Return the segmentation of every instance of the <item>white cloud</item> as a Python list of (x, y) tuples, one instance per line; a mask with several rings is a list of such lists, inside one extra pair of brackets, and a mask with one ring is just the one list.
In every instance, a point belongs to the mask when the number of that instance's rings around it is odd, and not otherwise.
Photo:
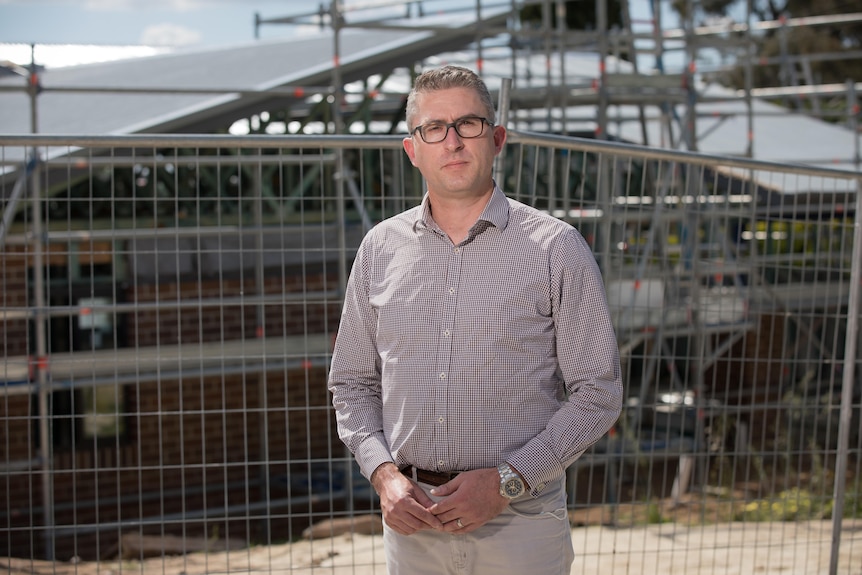
[(86, 0), (85, 5), (85, 10), (106, 12), (111, 11), (115, 12), (136, 10), (139, 9), (150, 9), (165, 10), (179, 12), (188, 12), (204, 8), (206, 4), (201, 0)]
[(140, 43), (147, 46), (167, 46), (174, 47), (187, 46), (200, 43), (202, 39), (202, 34), (198, 31), (178, 25), (170, 23), (163, 23), (146, 27), (140, 36)]
[(26, 67), (34, 57), (37, 64), (50, 68), (56, 68), (91, 63), (150, 56), (171, 51), (165, 47), (137, 46), (79, 45), (56, 44), (52, 45), (36, 45), (34, 54), (30, 46), (25, 44), (0, 44), (0, 61), (7, 60)]

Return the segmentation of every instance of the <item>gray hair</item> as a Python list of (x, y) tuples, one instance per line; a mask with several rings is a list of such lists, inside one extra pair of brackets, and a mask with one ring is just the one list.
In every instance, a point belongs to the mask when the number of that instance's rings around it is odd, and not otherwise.
[(429, 70), (422, 73), (416, 78), (414, 85), (408, 97), (406, 107), (406, 119), (409, 131), (414, 128), (413, 121), (417, 113), (416, 96), (425, 93), (454, 88), (464, 88), (474, 90), (479, 97), (482, 104), (485, 109), (486, 118), (490, 123), (495, 123), (495, 110), (493, 101), (485, 82), (476, 74), (467, 68), (451, 65), (447, 65), (442, 67)]

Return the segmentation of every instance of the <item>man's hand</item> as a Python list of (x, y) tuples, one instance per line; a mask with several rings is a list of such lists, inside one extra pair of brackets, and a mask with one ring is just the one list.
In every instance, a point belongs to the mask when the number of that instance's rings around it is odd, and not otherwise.
[(371, 477), (371, 482), (379, 496), (383, 519), (390, 528), (402, 535), (410, 535), (420, 530), (431, 529), (443, 530), (443, 522), (428, 510), (434, 503), (419, 486), (402, 474), (394, 463), (384, 463), (375, 470)]
[(445, 498), (432, 506), (430, 510), (443, 524), (443, 529), (448, 532), (468, 533), (477, 529), (501, 513), (510, 502), (499, 493), (500, 477), (496, 468), (486, 468), (461, 473), (449, 482), (433, 489), (431, 494)]

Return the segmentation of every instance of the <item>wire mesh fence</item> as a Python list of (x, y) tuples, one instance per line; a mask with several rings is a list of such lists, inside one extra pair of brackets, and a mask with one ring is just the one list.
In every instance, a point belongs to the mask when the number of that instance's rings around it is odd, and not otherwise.
[[(337, 439), (325, 381), (346, 275), (359, 241), (370, 225), (421, 201), (423, 183), (400, 149), (400, 138), (352, 136), (223, 137), (215, 136), (43, 137), (0, 137), (0, 193), (4, 213), (0, 237), (0, 346), (0, 558), (2, 568), (84, 573), (109, 565), (131, 572), (385, 572), (375, 495)], [(860, 343), (857, 337), (862, 236), (857, 222), (859, 174), (656, 150), (592, 140), (513, 132), (495, 178), (508, 195), (573, 223), (590, 242), (603, 273), (621, 352), (627, 401), (617, 426), (568, 470), (569, 512), (578, 552), (573, 573), (613, 561), (612, 573), (695, 565), (700, 573), (790, 572), (862, 574), (862, 524)]]

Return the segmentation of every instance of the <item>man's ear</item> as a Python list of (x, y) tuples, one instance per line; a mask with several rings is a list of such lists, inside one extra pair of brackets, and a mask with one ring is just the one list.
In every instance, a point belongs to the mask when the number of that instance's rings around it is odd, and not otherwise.
[(405, 151), (413, 166), (416, 166), (415, 157), (414, 141), (412, 137), (406, 137), (402, 140), (402, 144)]
[(500, 153), (502, 150), (507, 138), (507, 133), (506, 129), (502, 126), (494, 126), (494, 130), (493, 135), (495, 147), (495, 155)]

